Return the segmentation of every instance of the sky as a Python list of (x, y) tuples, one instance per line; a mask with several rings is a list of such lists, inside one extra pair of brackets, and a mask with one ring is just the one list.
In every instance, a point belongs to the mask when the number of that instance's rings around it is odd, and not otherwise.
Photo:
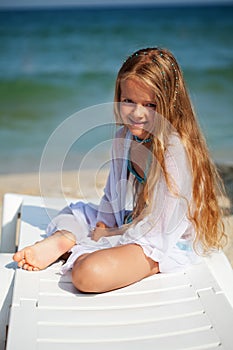
[(156, 4), (161, 5), (184, 4), (222, 4), (224, 3), (229, 4), (233, 4), (233, 0), (0, 0), (0, 8), (31, 7), (43, 7), (76, 6), (82, 6), (105, 5), (148, 5), (154, 5)]

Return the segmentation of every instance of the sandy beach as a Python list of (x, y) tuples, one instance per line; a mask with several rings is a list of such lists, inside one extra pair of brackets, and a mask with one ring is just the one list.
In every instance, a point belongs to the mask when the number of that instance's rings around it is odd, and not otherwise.
[[(69, 198), (86, 199), (96, 198), (101, 198), (107, 175), (107, 171), (95, 171), (87, 170), (80, 173), (72, 171), (63, 173), (62, 176), (56, 173), (43, 174), (40, 178), (38, 173), (13, 174), (5, 175), (0, 175), (0, 213), (1, 213), (3, 197), (5, 193), (14, 193), (32, 195), (43, 195), (49, 197), (65, 197), (69, 202)], [(233, 268), (233, 219), (232, 208), (228, 198), (221, 199), (221, 205), (230, 212), (224, 217), (225, 226), (228, 237), (228, 243), (224, 249), (225, 252)], [(233, 166), (222, 166), (219, 168), (232, 204), (233, 173)]]

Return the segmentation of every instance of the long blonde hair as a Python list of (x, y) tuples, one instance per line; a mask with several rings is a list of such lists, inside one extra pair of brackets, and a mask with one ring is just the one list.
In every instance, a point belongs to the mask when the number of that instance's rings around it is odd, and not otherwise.
[[(115, 89), (115, 114), (117, 123), (122, 124), (119, 106), (118, 102), (121, 102), (121, 82), (129, 78), (136, 78), (154, 91), (156, 98), (156, 112), (163, 116), (177, 132), (184, 146), (189, 160), (192, 173), (192, 200), (189, 204), (188, 216), (195, 228), (196, 234), (194, 245), (196, 249), (201, 244), (202, 251), (206, 252), (213, 248), (221, 248), (226, 240), (226, 235), (224, 231), (221, 208), (219, 206), (217, 196), (224, 194), (224, 187), (214, 164), (211, 160), (205, 140), (200, 128), (187, 91), (181, 70), (175, 58), (167, 49), (155, 48), (148, 48), (139, 50), (132, 55), (125, 61), (120, 70), (117, 77)], [(156, 129), (156, 137), (153, 137), (153, 144), (152, 149), (154, 156), (160, 166), (158, 169), (152, 161), (150, 172), (147, 177), (147, 181), (138, 197), (134, 210), (134, 215), (138, 216), (144, 208), (149, 196), (152, 191), (159, 176), (159, 169), (163, 172), (167, 185), (171, 189), (171, 183), (166, 168), (165, 161), (166, 144), (169, 132), (163, 124), (158, 132)]]

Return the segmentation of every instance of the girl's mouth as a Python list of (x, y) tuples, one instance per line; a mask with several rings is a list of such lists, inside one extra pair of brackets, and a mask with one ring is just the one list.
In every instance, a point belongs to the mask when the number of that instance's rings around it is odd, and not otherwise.
[(129, 126), (133, 127), (142, 128), (144, 127), (147, 122), (148, 121), (137, 121), (129, 117), (128, 120), (128, 122)]

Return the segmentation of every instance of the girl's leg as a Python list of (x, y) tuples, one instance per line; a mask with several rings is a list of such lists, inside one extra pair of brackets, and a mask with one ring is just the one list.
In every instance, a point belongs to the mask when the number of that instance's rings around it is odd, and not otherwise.
[(31, 246), (26, 247), (19, 251), (14, 254), (13, 259), (17, 262), (19, 267), (21, 267), (26, 270), (32, 271), (36, 271), (44, 269), (57, 260), (61, 256), (65, 253), (69, 251), (76, 243), (75, 237), (72, 233), (68, 231), (63, 230), (61, 231), (56, 231), (55, 233), (41, 241)]
[(158, 263), (147, 257), (145, 255), (142, 248), (138, 245), (134, 244), (129, 244), (127, 245), (119, 246), (107, 249), (100, 250), (93, 253), (83, 255), (78, 258), (75, 263), (72, 270), (72, 280), (75, 287), (82, 292), (95, 293), (100, 293), (120, 288), (136, 282), (148, 276), (158, 273), (159, 271)]

